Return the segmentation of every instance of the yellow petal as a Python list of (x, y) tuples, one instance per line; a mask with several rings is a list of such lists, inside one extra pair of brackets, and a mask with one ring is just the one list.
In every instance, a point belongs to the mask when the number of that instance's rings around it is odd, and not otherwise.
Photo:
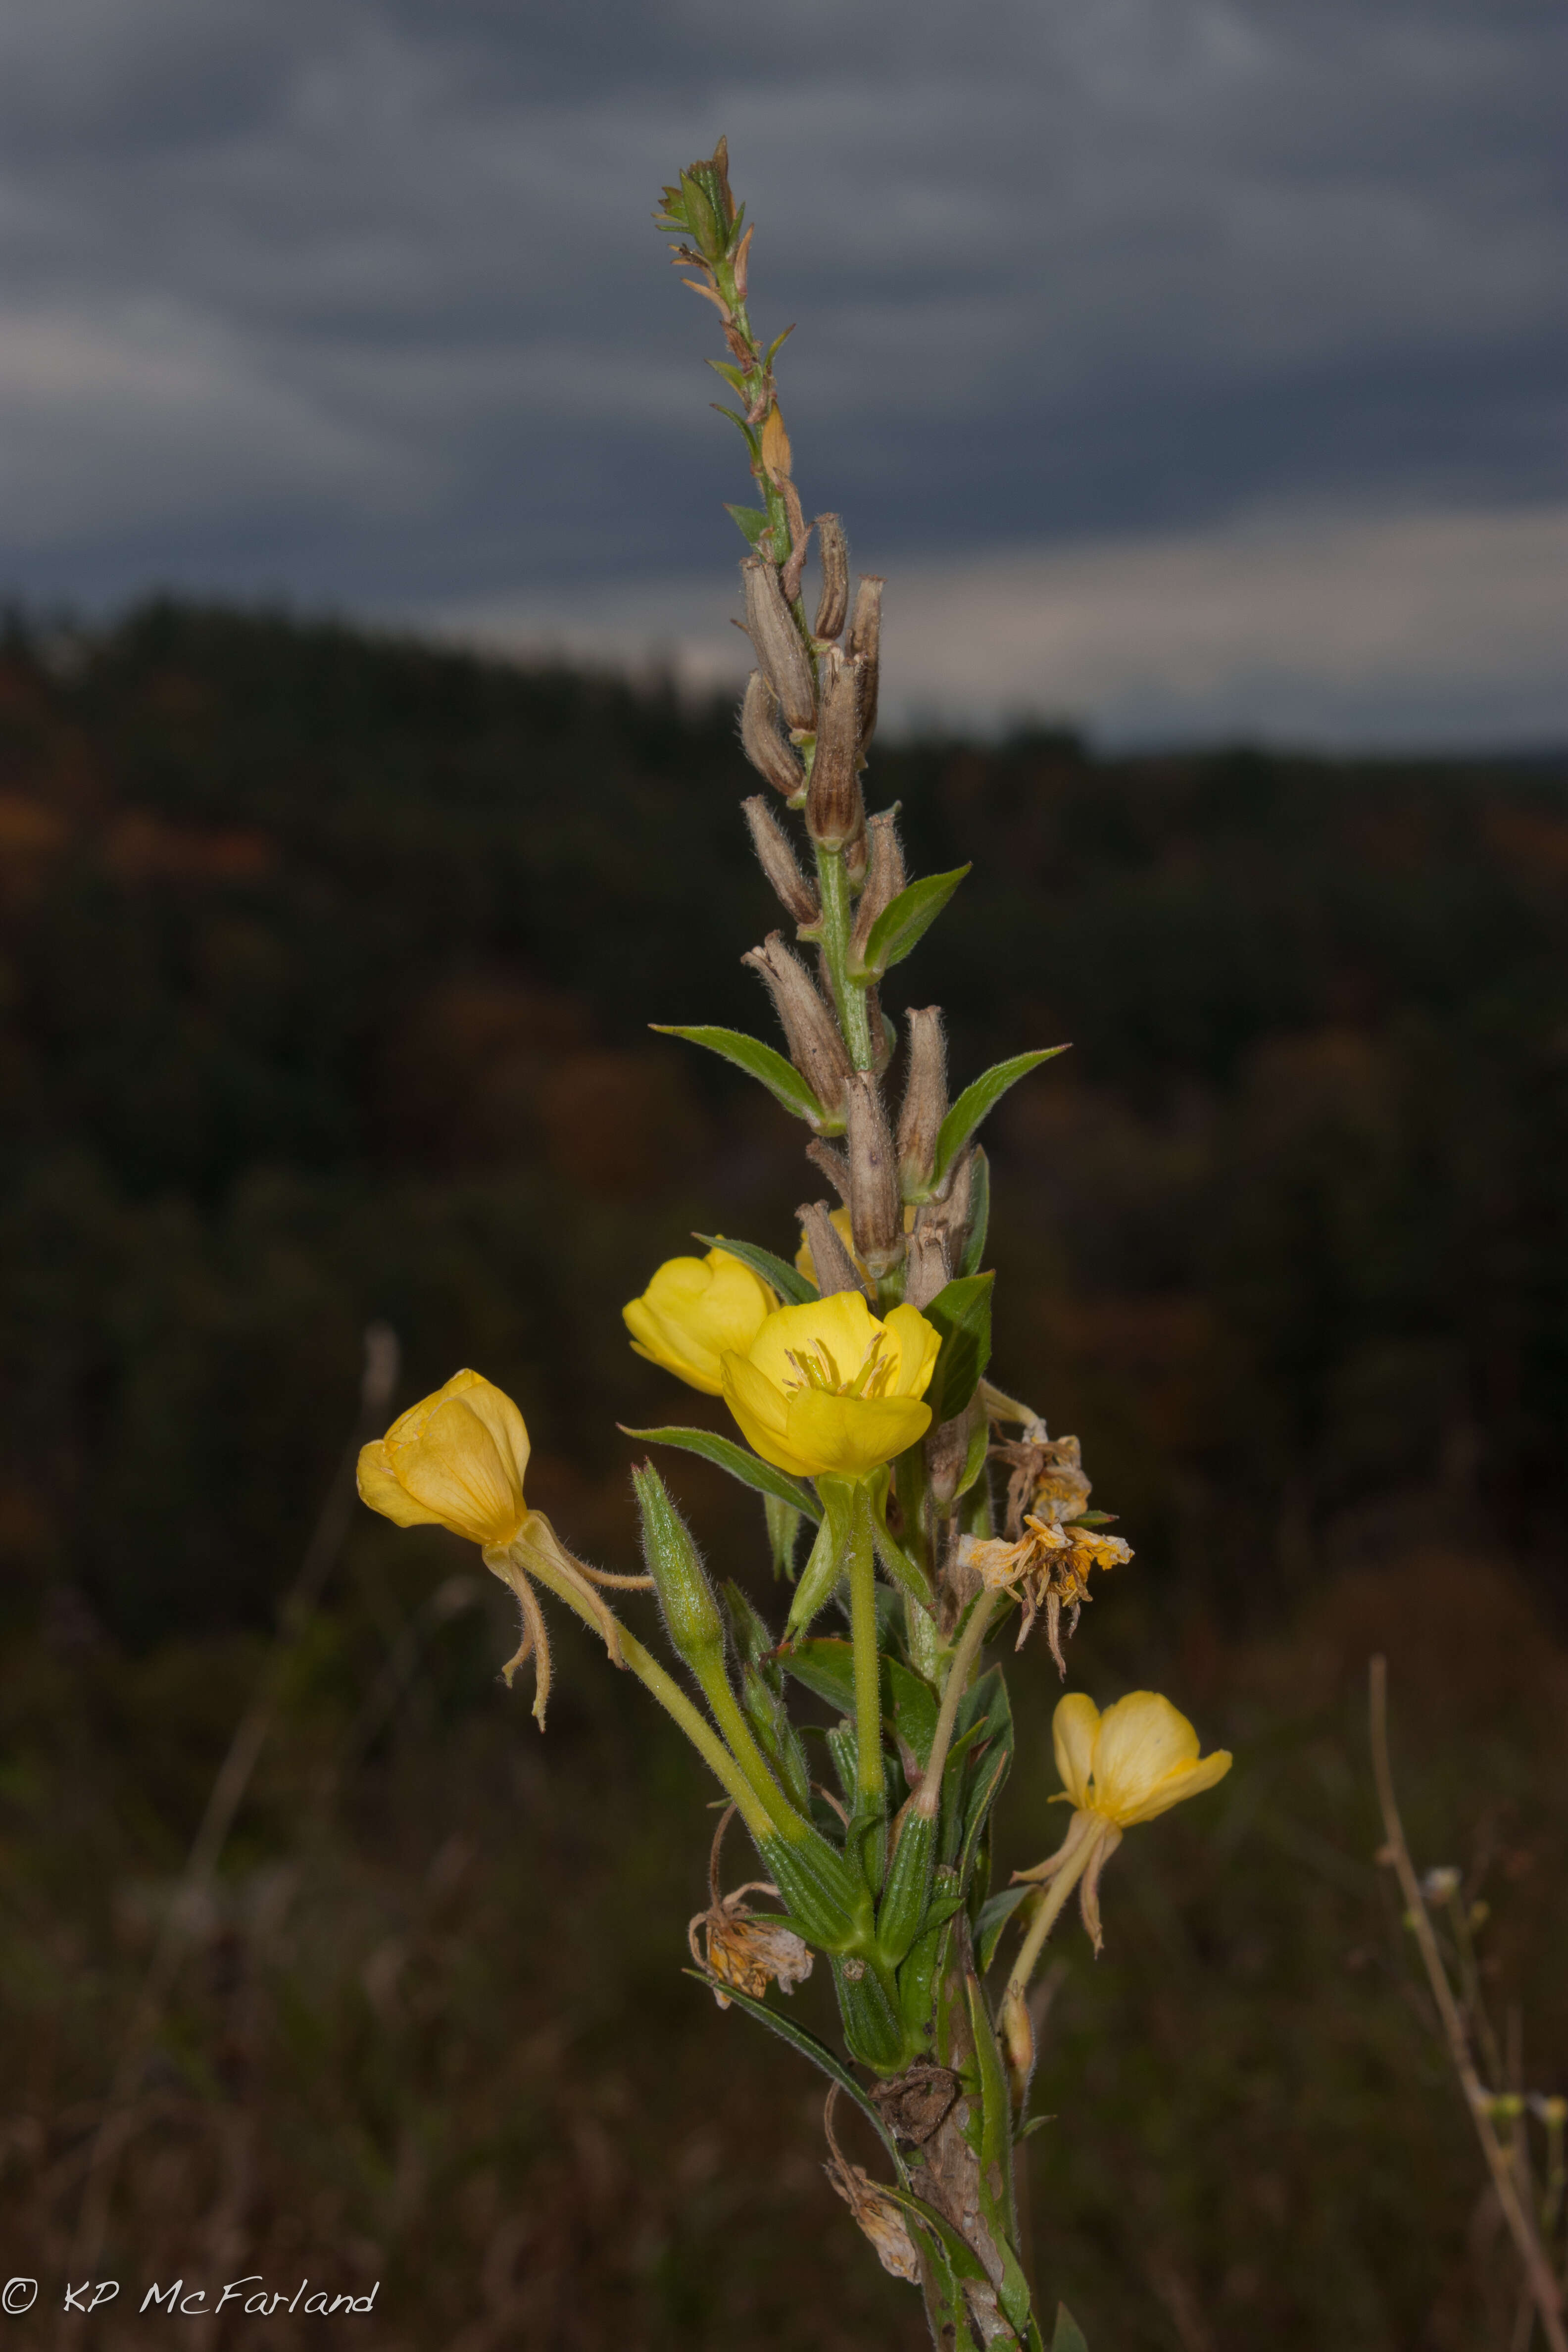
[(416, 1502), (400, 1486), (391, 1467), (384, 1440), (377, 1440), (363, 1447), (358, 1458), (357, 1485), (361, 1498), (371, 1507), (402, 1527), (440, 1523), (438, 1515)]
[(852, 1291), (783, 1308), (766, 1318), (747, 1353), (753, 1366), (780, 1391), (798, 1383), (801, 1376), (794, 1358), (806, 1356), (830, 1360), (846, 1384), (859, 1370), (879, 1331), (863, 1296)]
[(400, 1438), (391, 1432), (384, 1444), (393, 1475), (406, 1494), (451, 1530), (482, 1545), (505, 1544), (514, 1537), (528, 1513), (520, 1479), (515, 1476), (509, 1445), (505, 1455), (487, 1422), (466, 1395), (444, 1395), (423, 1418), (421, 1425)]
[(727, 1406), (753, 1450), (764, 1460), (795, 1475), (812, 1475), (808, 1466), (790, 1452), (787, 1441), (788, 1406), (784, 1392), (745, 1357), (733, 1350), (725, 1356), (722, 1366), (722, 1391)]
[(789, 1399), (785, 1444), (806, 1475), (834, 1475), (858, 1478), (889, 1461), (923, 1437), (931, 1423), (931, 1408), (915, 1400), (902, 1397), (858, 1398), (801, 1389)]
[(1215, 1751), (1196, 1763), (1180, 1765), (1157, 1784), (1143, 1801), (1118, 1817), (1123, 1827), (1152, 1820), (1178, 1803), (1205, 1791), (1223, 1779), (1230, 1769), (1233, 1759), (1230, 1751)]
[(922, 1397), (929, 1384), (942, 1343), (939, 1332), (911, 1305), (902, 1303), (892, 1309), (884, 1322), (892, 1350), (896, 1350), (896, 1370), (889, 1387), (894, 1394), (914, 1398)]
[(622, 1309), (636, 1350), (708, 1394), (721, 1393), (721, 1357), (731, 1349), (744, 1353), (778, 1302), (772, 1289), (742, 1261), (717, 1248), (702, 1259), (685, 1257), (668, 1261), (657, 1270), (642, 1297)]
[(1100, 1724), (1100, 1711), (1085, 1694), (1072, 1693), (1060, 1699), (1053, 1716), (1053, 1741), (1057, 1766), (1066, 1791), (1076, 1808), (1082, 1810), (1089, 1806), (1089, 1780), (1093, 1763), (1095, 1738)]
[(531, 1443), (523, 1418), (511, 1398), (479, 1373), (465, 1369), (453, 1376), (440, 1393), (443, 1401), (459, 1397), (488, 1430), (494, 1443), (505, 1474), (521, 1496), (531, 1452)]

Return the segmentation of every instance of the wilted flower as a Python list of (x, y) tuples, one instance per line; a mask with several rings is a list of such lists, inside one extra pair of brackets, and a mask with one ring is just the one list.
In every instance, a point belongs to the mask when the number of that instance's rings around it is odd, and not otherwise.
[[(785, 1995), (811, 1974), (815, 1957), (803, 1939), (780, 1919), (753, 1913), (744, 1898), (754, 1892), (779, 1900), (778, 1887), (768, 1882), (750, 1882), (722, 1895), (720, 1890), (720, 1854), (724, 1834), (737, 1810), (731, 1803), (720, 1817), (710, 1849), (709, 1907), (689, 1922), (689, 1944), (694, 1958), (711, 1977), (759, 2000), (775, 1979)], [(712, 1987), (721, 2010), (731, 2005), (718, 1981)], [(699, 1949), (698, 1929), (702, 1929), (704, 1949)]]
[(723, 1397), (750, 1444), (764, 1460), (795, 1475), (863, 1478), (924, 1436), (931, 1421), (931, 1409), (921, 1402), (940, 1349), (940, 1335), (914, 1307), (902, 1304), (879, 1321), (858, 1292), (845, 1292), (777, 1310), (766, 1318), (747, 1352), (727, 1352), (722, 1364)]
[(845, 2158), (836, 2137), (832, 2118), (838, 2087), (836, 2084), (827, 2094), (824, 2119), (830, 2160), (825, 2168), (835, 2189), (849, 2206), (855, 2221), (874, 2249), (884, 2270), (897, 2277), (918, 2284), (920, 2277), (919, 2261), (903, 2211), (893, 2197), (873, 2181), (864, 2168)]
[(1022, 1439), (994, 1446), (991, 1457), (1007, 1463), (1011, 1469), (1005, 1524), (1009, 1534), (1018, 1537), (1026, 1517), (1060, 1522), (1078, 1518), (1089, 1504), (1092, 1486), (1082, 1469), (1080, 1442), (1075, 1434), (1051, 1441), (1047, 1435), (1043, 1422), (1028, 1425)]
[(398, 1418), (384, 1438), (364, 1445), (358, 1457), (357, 1487), (365, 1503), (400, 1526), (437, 1525), (480, 1545), (486, 1566), (514, 1592), (522, 1613), (523, 1630), (518, 1649), (502, 1671), (509, 1685), (519, 1666), (533, 1657), (536, 1669), (535, 1717), (542, 1730), (551, 1681), (551, 1658), (545, 1623), (531, 1578), (546, 1584), (601, 1632), (614, 1663), (623, 1664), (617, 1623), (596, 1586), (647, 1589), (651, 1580), (610, 1575), (576, 1559), (561, 1542), (546, 1516), (527, 1505), (522, 1485), (531, 1451), (527, 1427), (514, 1402), (479, 1374), (465, 1369)]
[(987, 1591), (1016, 1591), (1024, 1610), (1016, 1647), (1021, 1647), (1042, 1607), (1046, 1612), (1047, 1643), (1064, 1677), (1066, 1670), (1061, 1644), (1060, 1620), (1064, 1607), (1072, 1611), (1067, 1633), (1075, 1631), (1082, 1603), (1089, 1598), (1089, 1579), (1092, 1570), (1124, 1564), (1133, 1556), (1127, 1541), (1088, 1526), (1068, 1525), (1030, 1515), (1019, 1540), (962, 1538), (959, 1559), (977, 1573)]
[(730, 1349), (747, 1350), (767, 1316), (778, 1307), (777, 1296), (746, 1263), (717, 1247), (704, 1257), (684, 1256), (668, 1260), (657, 1270), (643, 1295), (622, 1308), (635, 1352), (669, 1370), (691, 1386), (710, 1394), (721, 1394), (721, 1358)]
[[(1099, 1877), (1126, 1828), (1154, 1819), (1178, 1803), (1215, 1785), (1230, 1770), (1231, 1753), (1219, 1750), (1200, 1760), (1200, 1740), (1192, 1724), (1163, 1696), (1141, 1690), (1128, 1695), (1101, 1714), (1086, 1694), (1068, 1694), (1056, 1706), (1052, 1741), (1065, 1794), (1052, 1801), (1071, 1803), (1075, 1809), (1067, 1836), (1058, 1853), (1032, 1869), (1014, 1874), (1016, 1881), (1045, 1884), (1054, 1879), (1060, 1900), (1079, 1881), (1083, 1919), (1097, 1950), (1102, 1942), (1098, 1899)], [(1059, 1898), (1048, 1910), (1052, 1920), (1060, 1906)]]

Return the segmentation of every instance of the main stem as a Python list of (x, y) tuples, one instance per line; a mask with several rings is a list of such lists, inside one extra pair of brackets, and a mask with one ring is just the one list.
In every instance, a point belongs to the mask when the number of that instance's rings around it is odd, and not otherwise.
[(851, 1499), (848, 1537), (848, 1570), (858, 1748), (857, 1790), (858, 1805), (869, 1812), (881, 1812), (885, 1807), (885, 1783), (881, 1743), (880, 1668), (876, 1604), (875, 1559), (869, 1496), (864, 1483), (856, 1485)]
[(821, 904), (822, 944), (839, 1021), (851, 1062), (857, 1070), (870, 1070), (874, 1061), (867, 992), (849, 977), (849, 949), (852, 923), (850, 887), (843, 852), (817, 847), (816, 854)]

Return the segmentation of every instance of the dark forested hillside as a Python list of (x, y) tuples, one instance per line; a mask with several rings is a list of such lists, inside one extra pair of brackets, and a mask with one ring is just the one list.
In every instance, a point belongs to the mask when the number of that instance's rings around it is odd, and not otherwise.
[[(539, 1437), (545, 1486), (575, 1497), (582, 1540), (620, 1515), (624, 1454), (613, 1423), (650, 1418), (662, 1390), (624, 1347), (617, 1307), (695, 1226), (789, 1244), (794, 1203), (816, 1192), (783, 1114), (645, 1024), (700, 1019), (762, 1027), (764, 1001), (737, 960), (774, 919), (736, 811), (750, 784), (725, 709), (288, 618), (157, 604), (96, 635), (11, 623), (0, 666), (5, 1455), (0, 1506), (14, 1607), (68, 1585), (127, 1639), (262, 1615), (343, 1433), (364, 1322), (384, 1316), (406, 1342), (410, 1395), (470, 1359), (517, 1392)], [(951, 1007), (957, 1075), (1019, 1045), (1074, 1042), (996, 1120), (994, 1253), (1020, 1268), (1000, 1342), (1006, 1380), (1084, 1438), (1157, 1592), (1294, 1593), (1315, 1564), (1377, 1545), (1392, 1513), (1502, 1538), (1545, 1578), (1564, 1517), (1560, 1434), (1568, 1401), (1568, 778), (1542, 768), (1215, 756), (1110, 761), (1046, 733), (989, 750), (934, 743), (880, 753), (868, 778), (873, 805), (898, 799), (916, 862), (975, 869), (915, 963), (913, 988)]]

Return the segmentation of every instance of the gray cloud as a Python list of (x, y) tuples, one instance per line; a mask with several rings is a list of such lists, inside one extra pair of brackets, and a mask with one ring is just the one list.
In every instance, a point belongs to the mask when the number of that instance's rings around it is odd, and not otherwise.
[(1557, 495), (1560, 236), (1551, 187), (1563, 33), (1558, 11), (1513, 0), (1011, 0), (958, 13), (934, 0), (792, 1), (746, 13), (707, 0), (18, 0), (0, 21), (0, 575), (21, 588), (106, 598), (159, 579), (249, 593), (281, 588), (394, 612), (459, 607), (573, 585), (589, 597), (724, 565), (733, 551), (718, 501), (744, 493), (738, 446), (708, 410), (709, 315), (666, 272), (647, 215), (659, 182), (725, 129), (757, 217), (759, 315), (799, 323), (784, 383), (805, 488), (847, 512), (878, 568), (1226, 533), (1252, 516), (1529, 510)]

